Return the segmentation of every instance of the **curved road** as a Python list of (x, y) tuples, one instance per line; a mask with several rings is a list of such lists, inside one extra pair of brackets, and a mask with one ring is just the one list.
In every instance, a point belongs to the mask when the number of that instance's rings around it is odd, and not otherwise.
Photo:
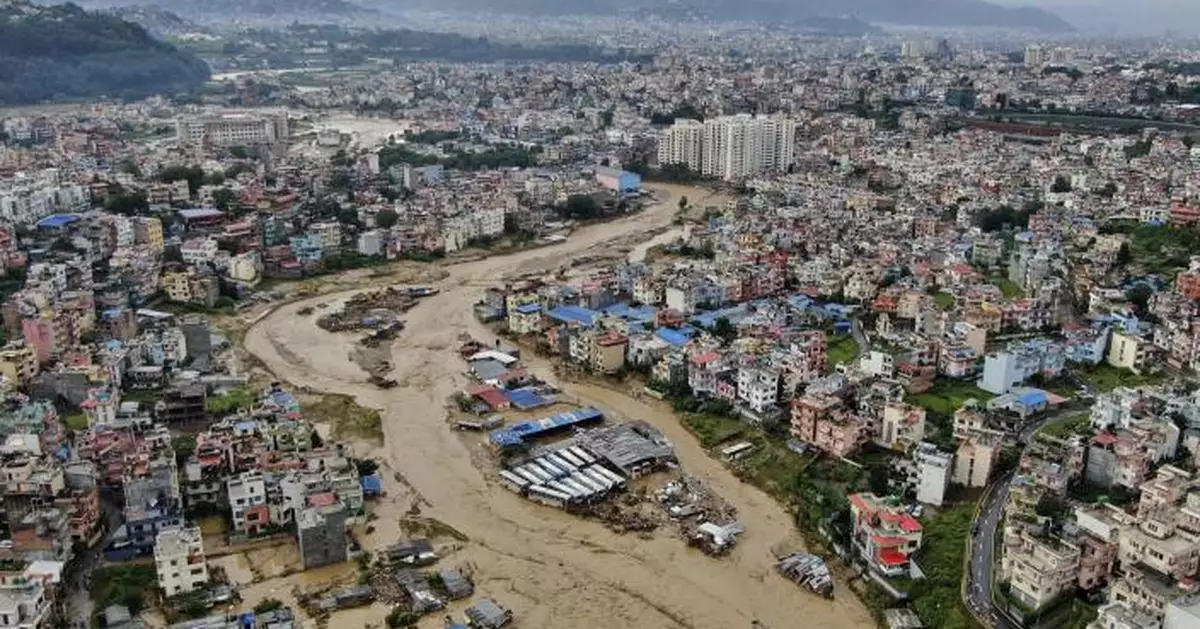
[[(317, 390), (352, 394), (362, 405), (382, 410), (385, 443), (373, 449), (356, 444), (362, 454), (380, 460), (388, 479), (394, 473), (401, 482), (389, 483), (388, 496), (376, 504), (373, 530), (363, 541), (368, 548), (378, 548), (403, 538), (400, 523), (413, 508), (460, 531), (469, 540), (448, 562), (472, 566), (479, 596), (490, 596), (513, 609), (521, 627), (619, 627), (631, 629), (772, 627), (811, 626), (827, 629), (863, 629), (874, 626), (869, 614), (848, 588), (834, 602), (813, 597), (773, 572), (771, 551), (779, 545), (797, 547), (800, 543), (790, 514), (766, 494), (740, 481), (699, 446), (666, 406), (585, 384), (563, 384), (566, 397), (581, 404), (595, 405), (612, 416), (647, 420), (660, 428), (673, 443), (683, 467), (736, 507), (749, 530), (730, 556), (715, 560), (689, 548), (666, 525), (650, 539), (615, 534), (600, 524), (533, 504), (495, 485), (472, 460), (488, 456), (480, 435), (452, 431), (446, 422), (448, 398), (468, 382), (456, 350), (465, 332), (485, 341), (491, 335), (472, 315), (471, 306), (482, 294), (482, 286), (525, 273), (546, 272), (582, 255), (609, 253), (646, 239), (649, 232), (670, 225), (678, 196), (703, 197), (695, 188), (658, 187), (663, 201), (645, 212), (610, 223), (584, 227), (563, 244), (449, 267), (450, 276), (438, 285), (442, 291), (407, 313), (406, 327), (391, 349), (398, 387), (384, 392), (366, 383), (366, 376), (347, 356), (352, 337), (322, 332), (300, 309), (347, 296), (327, 295), (285, 305), (252, 326), (243, 344), (280, 379)], [(372, 607), (365, 617), (339, 613), (334, 622), (349, 626), (380, 622), (388, 610)], [(288, 590), (273, 585), (269, 588), (242, 588), (248, 606), (263, 592)], [(545, 376), (552, 366), (534, 357), (526, 357), (531, 370)], [(429, 618), (422, 627), (442, 626)]]
[[(985, 625), (997, 629), (1017, 629), (1018, 625), (1011, 620), (1001, 608), (994, 603), (993, 593), (996, 533), (1003, 518), (1003, 510), (1008, 501), (1013, 475), (1010, 473), (998, 480), (990, 487), (980, 508), (973, 528), (969, 569), (966, 575), (966, 605), (973, 616)], [(1018, 435), (1018, 443), (1027, 446), (1036, 432), (1046, 427), (1066, 420), (1070, 417), (1072, 409), (1063, 409), (1023, 428)]]

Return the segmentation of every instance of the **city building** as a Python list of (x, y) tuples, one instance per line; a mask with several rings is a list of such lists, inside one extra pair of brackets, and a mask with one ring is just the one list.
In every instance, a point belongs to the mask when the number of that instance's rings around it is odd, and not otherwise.
[(158, 535), (154, 551), (155, 564), (158, 577), (159, 586), (168, 597), (200, 590), (207, 584), (209, 578), (201, 531), (196, 526), (162, 531)]

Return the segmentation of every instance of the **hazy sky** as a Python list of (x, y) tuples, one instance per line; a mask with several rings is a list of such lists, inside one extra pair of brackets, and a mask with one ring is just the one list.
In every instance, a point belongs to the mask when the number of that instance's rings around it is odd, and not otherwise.
[(1200, 0), (991, 0), (996, 3), (1012, 6), (1028, 5), (1041, 7), (1055, 12), (1079, 28), (1087, 30), (1118, 32), (1160, 33), (1168, 29), (1179, 33), (1200, 34)]

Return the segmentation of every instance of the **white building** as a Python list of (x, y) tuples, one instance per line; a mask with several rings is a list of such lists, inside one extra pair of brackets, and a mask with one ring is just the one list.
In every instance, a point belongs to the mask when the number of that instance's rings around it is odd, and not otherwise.
[(180, 250), (181, 257), (184, 263), (193, 266), (197, 266), (208, 263), (216, 258), (219, 250), (218, 242), (213, 238), (196, 238), (185, 242), (181, 245)]
[(264, 480), (261, 472), (244, 472), (236, 476), (230, 477), (227, 481), (227, 495), (232, 514), (234, 532), (241, 533), (246, 532), (245, 517), (246, 511), (254, 507), (266, 504), (266, 489)]
[(753, 411), (760, 414), (766, 413), (776, 408), (778, 399), (779, 373), (769, 370), (743, 367), (738, 370), (737, 379), (737, 398)]
[(209, 579), (200, 528), (190, 527), (180, 529), (160, 531), (157, 537), (155, 547), (155, 563), (160, 587), (168, 597), (195, 591), (204, 587)]
[(370, 230), (360, 234), (357, 243), (358, 254), (366, 256), (378, 256), (382, 254), (382, 250), (383, 242), (381, 233), (377, 230)]
[(945, 493), (949, 486), (953, 467), (953, 454), (942, 452), (933, 444), (926, 442), (922, 442), (915, 448), (913, 455), (917, 468), (916, 499), (921, 503), (939, 506), (943, 504)]
[(665, 129), (660, 136), (658, 148), (658, 161), (660, 165), (674, 164), (687, 166), (690, 170), (700, 171), (702, 164), (702, 149), (704, 134), (704, 124), (696, 120), (688, 119), (677, 119), (672, 127)]
[(1200, 594), (1190, 594), (1174, 601), (1167, 606), (1162, 629), (1200, 629)]
[(752, 116), (748, 113), (705, 120), (702, 150), (702, 174), (730, 180), (743, 178), (771, 171), (786, 170), (794, 161), (795, 122), (783, 116)]
[(286, 113), (267, 115), (240, 113), (230, 113), (217, 116), (193, 117), (181, 117), (176, 121), (177, 141), (180, 146), (211, 146), (222, 147), (268, 145), (286, 143), (288, 136), (288, 121)]

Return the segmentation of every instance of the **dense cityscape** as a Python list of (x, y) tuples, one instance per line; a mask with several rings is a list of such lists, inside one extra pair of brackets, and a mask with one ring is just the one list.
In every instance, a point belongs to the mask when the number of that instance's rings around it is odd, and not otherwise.
[(806, 15), (800, 7), (763, 26), (764, 4), (733, 9), (699, 4), (473, 17), (465, 0), (439, 10), (326, 0), (283, 9), (270, 2), (81, 8), (0, 0), (0, 501), (0, 628), (309, 629), (313, 627), (529, 627), (932, 629), (1200, 629), (1200, 50), (1194, 37), (1104, 36), (1074, 31), (1054, 13), (977, 3), (945, 10), (914, 0), (909, 27), (890, 5), (858, 0), (846, 16)]

